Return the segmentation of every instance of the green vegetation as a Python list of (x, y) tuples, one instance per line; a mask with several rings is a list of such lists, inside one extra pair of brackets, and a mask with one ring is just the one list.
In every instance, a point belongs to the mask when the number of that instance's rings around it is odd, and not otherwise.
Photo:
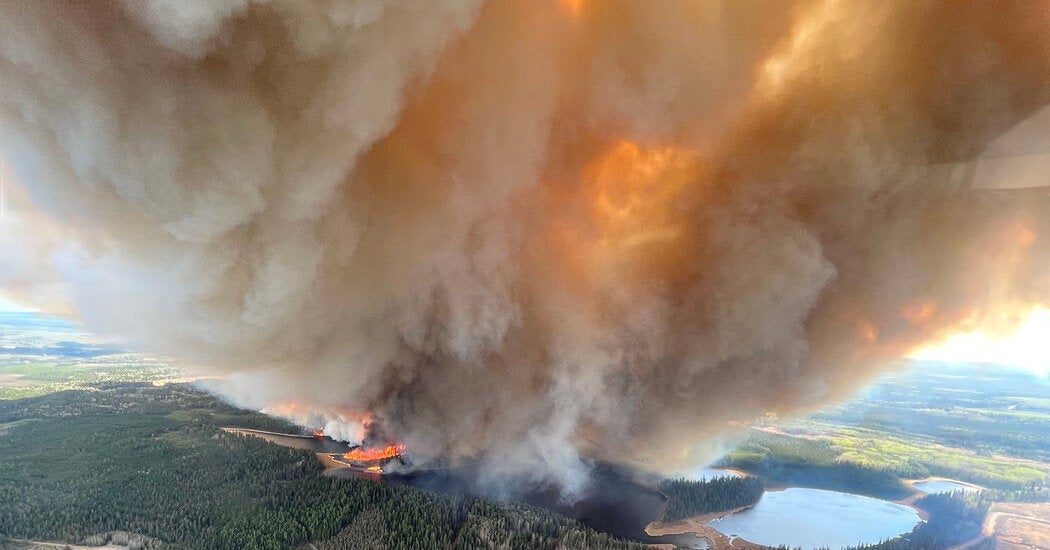
[(822, 411), (808, 421), (799, 423), (800, 428), (824, 432), (826, 428), (857, 428), (864, 434), (895, 438), (921, 448), (944, 454), (960, 454), (988, 458), (1003, 455), (1045, 462), (1050, 461), (1050, 399), (1050, 379), (1026, 373), (979, 365), (947, 365), (920, 362), (905, 376), (890, 377), (877, 384), (862, 397), (841, 406)]
[(692, 481), (683, 479), (665, 480), (660, 485), (658, 490), (668, 498), (667, 507), (662, 521), (675, 521), (688, 517), (717, 512), (722, 512), (746, 506), (754, 505), (762, 496), (764, 489), (761, 481), (751, 476), (742, 478), (722, 477), (704, 481)]
[[(986, 487), (1013, 490), (1046, 483), (1050, 469), (1050, 403), (1050, 381), (1030, 375), (980, 366), (952, 366), (919, 363), (907, 376), (889, 377), (853, 401), (821, 411), (811, 417), (787, 422), (767, 418), (756, 427), (790, 434), (756, 432), (750, 440), (730, 455), (726, 462), (746, 469), (756, 467), (776, 480), (787, 484), (799, 480), (797, 470), (803, 465), (831, 471), (860, 467), (856, 474), (869, 478), (862, 485), (885, 482), (888, 487), (864, 490), (878, 496), (893, 496), (889, 476), (906, 479), (940, 476), (976, 483)], [(837, 488), (814, 478), (810, 483), (827, 488)]]
[(40, 396), (63, 391), (89, 388), (100, 383), (111, 382), (138, 382), (170, 379), (178, 374), (175, 368), (155, 362), (150, 362), (138, 357), (127, 355), (115, 355), (95, 359), (78, 361), (73, 359), (62, 362), (42, 362), (26, 363), (0, 362), (0, 400), (20, 399)]
[(850, 492), (883, 498), (896, 499), (906, 496), (907, 492), (897, 475), (891, 470), (881, 469), (840, 460), (841, 450), (836, 448), (829, 442), (821, 440), (811, 440), (756, 431), (751, 438), (724, 458), (724, 463), (729, 466), (745, 470), (761, 477), (772, 483)]
[[(298, 434), (296, 425), (232, 407), (188, 386), (131, 382), (169, 379), (178, 375), (164, 364), (128, 354), (94, 356), (89, 353), (60, 359), (26, 357), (0, 364), (0, 547), (3, 537), (95, 544), (135, 541), (139, 547), (202, 548), (290, 548), (326, 550), (357, 548), (636, 548), (541, 508), (465, 497), (439, 495), (407, 487), (321, 476), (321, 468), (311, 454), (221, 432), (220, 425)], [(1050, 448), (1050, 383), (1012, 373), (946, 366), (885, 380), (859, 399), (786, 424), (768, 418), (722, 463), (756, 474), (746, 478), (721, 478), (706, 482), (664, 481), (659, 488), (668, 498), (665, 522), (757, 503), (765, 483), (820, 488), (897, 500), (909, 494), (900, 480), (942, 475), (994, 488), (983, 492), (928, 496), (916, 502), (930, 517), (905, 536), (858, 550), (943, 549), (975, 538), (992, 502), (1047, 502)]]
[(1046, 480), (1046, 473), (1033, 467), (995, 457), (967, 453), (957, 449), (949, 449), (929, 443), (914, 443), (901, 438), (859, 429), (837, 431), (831, 438), (832, 445), (842, 451), (839, 459), (871, 468), (891, 470), (900, 477), (912, 479), (939, 476), (954, 478), (990, 487), (1018, 488)]
[(321, 467), (310, 453), (269, 444), (259, 439), (228, 434), (220, 430), (222, 424), (294, 432), (294, 427), (256, 413), (234, 409), (188, 386), (109, 383), (90, 390), (64, 392), (29, 399), (0, 402), (0, 422), (9, 426), (0, 442), (0, 533), (12, 538), (80, 542), (99, 534), (123, 531), (144, 535), (172, 548), (291, 548), (313, 541), (319, 549), (362, 548), (620, 548), (641, 547), (586, 528), (573, 521), (535, 507), (440, 495), (366, 480), (321, 477)]

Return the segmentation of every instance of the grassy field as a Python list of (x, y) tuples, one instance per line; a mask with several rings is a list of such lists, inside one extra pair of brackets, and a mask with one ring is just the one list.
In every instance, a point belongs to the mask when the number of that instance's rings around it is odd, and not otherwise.
[(178, 376), (178, 371), (174, 368), (157, 361), (144, 361), (140, 358), (128, 354), (84, 361), (47, 361), (27, 363), (20, 362), (0, 361), (0, 400), (18, 399), (45, 395), (61, 391), (81, 389), (103, 382), (127, 382), (154, 381), (170, 379)]
[(144, 382), (169, 379), (179, 376), (177, 370), (160, 357), (126, 351), (115, 345), (102, 342), (71, 321), (29, 312), (0, 312), (0, 400), (27, 398), (63, 391), (80, 389), (107, 382)]
[(832, 444), (843, 452), (838, 459), (874, 468), (883, 468), (892, 470), (910, 478), (937, 476), (956, 478), (994, 487), (1020, 487), (1047, 481), (1047, 471), (1008, 457), (982, 456), (971, 451), (904, 439), (866, 430), (855, 429), (834, 433), (830, 437)]
[(1050, 398), (1050, 381), (1035, 376), (984, 366), (961, 366), (918, 364), (911, 372), (885, 378), (857, 398), (801, 419), (766, 418), (756, 422), (753, 438), (727, 457), (728, 463), (782, 462), (786, 464), (824, 466), (835, 464), (855, 465), (871, 471), (887, 472), (900, 479), (915, 479), (933, 476), (949, 477), (999, 489), (1018, 489), (1050, 482)]

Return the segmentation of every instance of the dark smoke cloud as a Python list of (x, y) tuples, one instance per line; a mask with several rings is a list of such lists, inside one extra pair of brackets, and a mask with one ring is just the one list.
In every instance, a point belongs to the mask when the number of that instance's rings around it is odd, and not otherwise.
[(664, 470), (709, 460), (743, 423), (763, 412), (797, 412), (843, 396), (912, 347), (967, 324), (1014, 316), (1049, 297), (1047, 193), (972, 189), (987, 144), (1050, 104), (1050, 12), (1039, 2), (580, 2), (181, 0), (70, 2), (0, 1), (0, 148), (71, 254), (43, 245), (9, 254), (31, 267), (47, 256), (72, 308), (93, 327), (227, 375), (218, 390), (247, 406), (294, 408), (313, 423), (360, 422), (364, 412), (419, 456), (486, 457), (488, 473), (525, 473), (575, 489), (584, 478), (581, 456), (637, 463)]

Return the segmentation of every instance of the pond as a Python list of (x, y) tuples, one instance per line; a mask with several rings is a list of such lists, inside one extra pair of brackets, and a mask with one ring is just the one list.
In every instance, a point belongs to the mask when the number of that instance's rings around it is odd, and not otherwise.
[(955, 492), (959, 491), (961, 492), (978, 491), (982, 489), (975, 486), (952, 480), (944, 479), (934, 479), (914, 483), (913, 487), (918, 490), (928, 494), (938, 494)]
[(737, 536), (757, 544), (774, 546), (781, 545), (806, 549), (826, 548), (837, 549), (860, 544), (869, 544), (896, 537), (913, 529), (920, 519), (916, 510), (906, 506), (878, 499), (840, 492), (803, 488), (789, 488), (784, 490), (767, 492), (753, 508), (710, 522), (710, 526), (729, 536)]

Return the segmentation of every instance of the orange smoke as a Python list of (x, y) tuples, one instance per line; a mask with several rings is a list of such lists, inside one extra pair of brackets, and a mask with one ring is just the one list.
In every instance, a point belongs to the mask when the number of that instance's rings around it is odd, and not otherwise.
[(622, 140), (609, 151), (600, 157), (585, 171), (583, 179), (589, 187), (594, 213), (602, 231), (600, 244), (604, 246), (634, 247), (656, 242), (674, 241), (684, 233), (682, 212), (674, 207), (682, 192), (697, 174), (697, 162), (694, 155), (685, 150), (671, 146), (646, 150), (631, 141)]
[(581, 15), (586, 0), (561, 0), (561, 5), (569, 14), (574, 19)]
[(278, 401), (267, 405), (261, 409), (263, 413), (283, 418), (307, 429), (317, 438), (329, 437), (343, 441), (363, 441), (374, 422), (374, 417), (371, 413), (358, 411), (351, 408), (331, 405), (321, 405), (292, 401)]
[(548, 234), (553, 246), (561, 251), (569, 281), (593, 283), (606, 278), (614, 278), (621, 283), (630, 278), (657, 275), (666, 279), (677, 277), (684, 272), (692, 237), (686, 208), (683, 204), (689, 192), (695, 189), (700, 176), (700, 164), (696, 153), (683, 147), (671, 146), (646, 147), (625, 139), (620, 139), (591, 158), (580, 172), (576, 182), (557, 182), (548, 185), (550, 210), (559, 213), (549, 221)]
[(879, 329), (875, 324), (868, 321), (863, 321), (858, 328), (858, 335), (862, 341), (868, 344), (873, 344), (879, 341)]
[(923, 301), (905, 305), (901, 310), (901, 316), (909, 323), (914, 326), (919, 326), (933, 319), (937, 311), (936, 304), (931, 301)]

